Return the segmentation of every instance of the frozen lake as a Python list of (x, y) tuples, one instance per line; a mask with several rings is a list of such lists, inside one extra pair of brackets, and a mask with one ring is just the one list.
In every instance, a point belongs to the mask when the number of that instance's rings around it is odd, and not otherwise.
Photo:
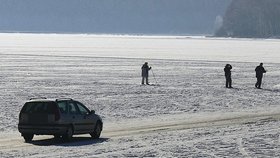
[(42, 34), (0, 34), (0, 53), (15, 54), (26, 54), (49, 55), (83, 56), (100, 57), (112, 57), (135, 58), (169, 59), (192, 60), (225, 61), (261, 62), (270, 62), (279, 63), (280, 55), (280, 40), (244, 39), (222, 39), (198, 37), (172, 36), (123, 36), (101, 35), (72, 35)]
[[(280, 95), (280, 65), (279, 40), (223, 39), (196, 37), (183, 37), (87, 35), (25, 34), (0, 34), (0, 86), (1, 90), (0, 97), (0, 157), (134, 157), (279, 157), (280, 149), (279, 127), (280, 123), (280, 109), (279, 105)], [(18, 115), (20, 109), (27, 99), (39, 96), (51, 98), (60, 97), (71, 97), (79, 100), (102, 116), (104, 120), (104, 130), (100, 140), (94, 140), (88, 139), (89, 135), (76, 136), (72, 142), (64, 143), (56, 143), (51, 136), (35, 136), (34, 143), (24, 143), (17, 130)], [(151, 73), (150, 81), (158, 86), (140, 86), (140, 68), (146, 60), (153, 68), (154, 78)], [(265, 77), (263, 90), (254, 89), (255, 78), (254, 69), (260, 62), (264, 62), (264, 66), (268, 71)], [(234, 89), (226, 89), (223, 68), (227, 62), (233, 65), (232, 76)]]

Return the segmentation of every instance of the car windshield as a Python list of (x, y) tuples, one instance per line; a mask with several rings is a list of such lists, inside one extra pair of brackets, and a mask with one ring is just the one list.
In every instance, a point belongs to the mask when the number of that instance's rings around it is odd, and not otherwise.
[(49, 114), (54, 113), (55, 109), (55, 107), (56, 107), (54, 102), (29, 102), (25, 104), (22, 110), (22, 113), (32, 113)]

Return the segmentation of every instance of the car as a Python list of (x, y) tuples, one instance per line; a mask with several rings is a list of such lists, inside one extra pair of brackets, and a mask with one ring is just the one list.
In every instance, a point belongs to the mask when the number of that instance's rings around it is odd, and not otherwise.
[(90, 110), (84, 105), (80, 102), (70, 98), (49, 99), (45, 98), (32, 98), (24, 104), (20, 112), (19, 117), (18, 130), (26, 142), (32, 141), (34, 135), (53, 135), (55, 139), (61, 138), (64, 140), (70, 140), (73, 135), (80, 134), (90, 134), (92, 138), (96, 139), (100, 137), (103, 128), (103, 124), (102, 120), (100, 116), (96, 114), (94, 110)]

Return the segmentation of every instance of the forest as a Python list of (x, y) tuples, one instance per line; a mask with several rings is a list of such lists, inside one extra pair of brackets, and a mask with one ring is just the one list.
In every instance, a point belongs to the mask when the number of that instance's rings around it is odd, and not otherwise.
[(280, 38), (280, 0), (233, 0), (226, 11), (225, 15), (223, 19), (223, 24), (221, 28), (216, 32), (216, 36), (225, 37), (249, 38)]

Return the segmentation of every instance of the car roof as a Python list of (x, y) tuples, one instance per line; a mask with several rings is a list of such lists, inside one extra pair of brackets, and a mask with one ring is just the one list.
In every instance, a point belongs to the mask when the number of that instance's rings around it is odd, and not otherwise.
[(50, 102), (65, 101), (76, 101), (74, 99), (70, 98), (32, 98), (28, 101), (26, 102)]

